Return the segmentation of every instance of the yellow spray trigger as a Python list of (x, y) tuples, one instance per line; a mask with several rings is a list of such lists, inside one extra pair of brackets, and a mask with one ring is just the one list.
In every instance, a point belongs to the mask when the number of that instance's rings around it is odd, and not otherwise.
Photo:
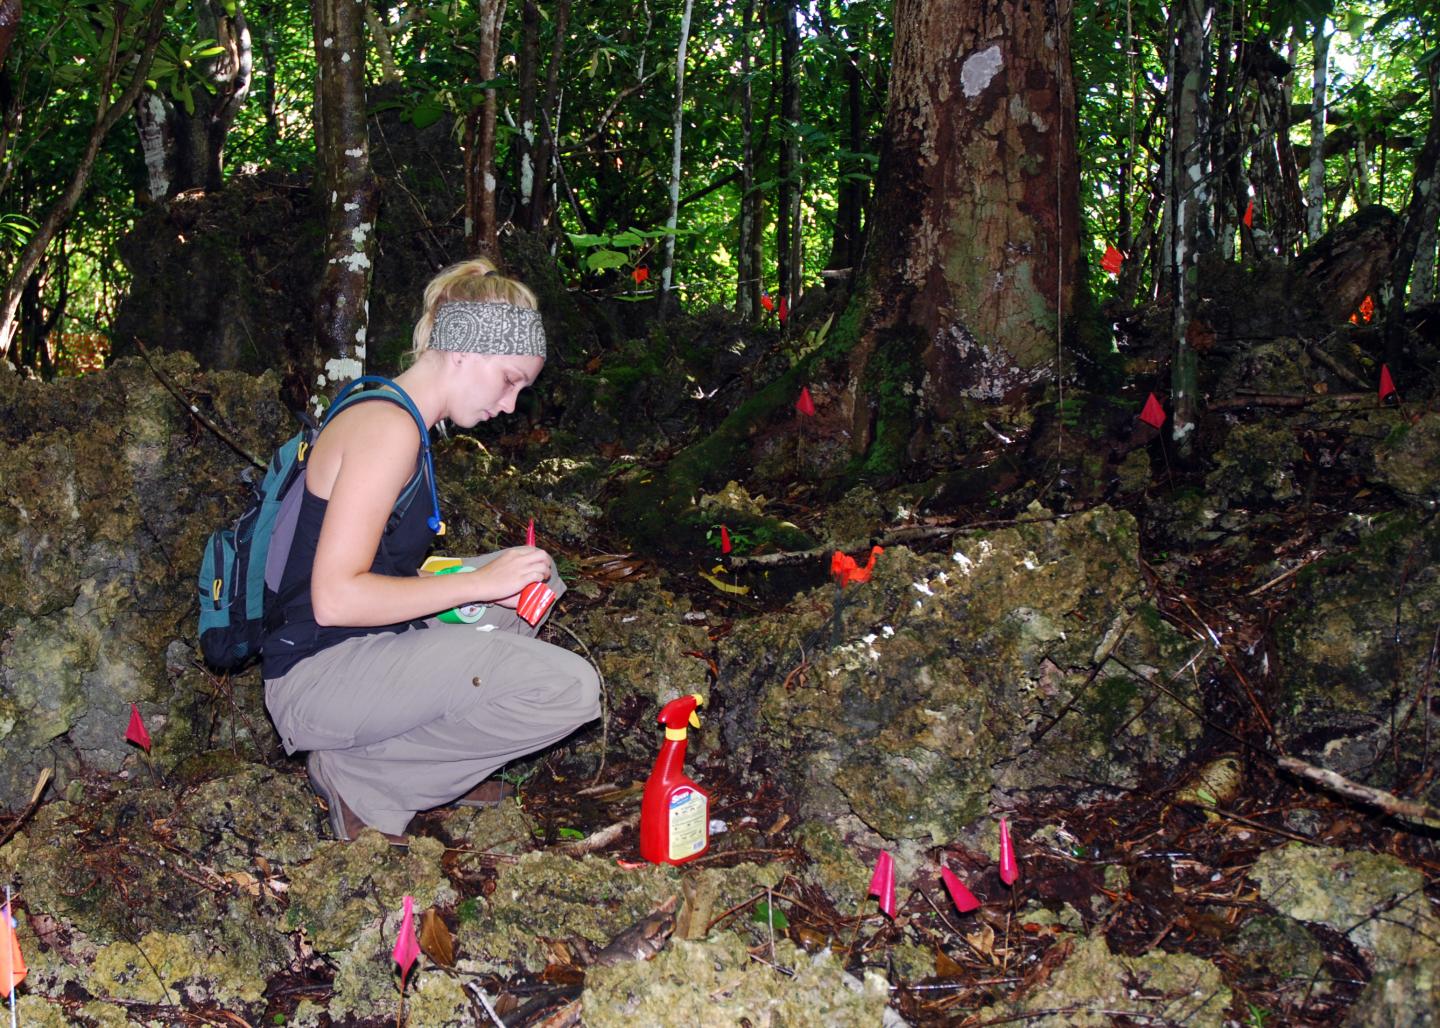
[(690, 726), (698, 729), (701, 727), (698, 715), (695, 711), (692, 711), (689, 716), (689, 722)]

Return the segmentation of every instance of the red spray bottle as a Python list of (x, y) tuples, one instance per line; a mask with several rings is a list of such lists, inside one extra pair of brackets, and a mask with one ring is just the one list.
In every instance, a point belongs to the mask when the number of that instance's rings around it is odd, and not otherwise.
[(699, 694), (690, 694), (671, 701), (659, 712), (658, 721), (665, 726), (665, 739), (643, 793), (640, 823), (640, 851), (642, 858), (654, 863), (679, 864), (699, 856), (708, 849), (709, 819), (709, 794), (683, 774), (687, 728), (701, 726), (694, 709), (703, 701)]

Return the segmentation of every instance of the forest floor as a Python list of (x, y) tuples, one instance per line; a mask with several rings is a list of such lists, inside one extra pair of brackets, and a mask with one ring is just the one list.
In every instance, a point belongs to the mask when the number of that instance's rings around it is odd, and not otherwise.
[[(712, 818), (756, 827), (737, 846), (726, 833), (712, 836), (710, 850), (687, 867), (728, 867), (747, 862), (782, 862), (796, 873), (716, 917), (764, 923), (767, 909), (776, 932), (810, 953), (829, 948), (856, 974), (876, 969), (891, 982), (892, 1005), (910, 1024), (972, 1027), (1030, 1020), (1037, 1015), (983, 1019), (975, 1011), (1040, 988), (1071, 952), (1076, 936), (1104, 938), (1115, 954), (1186, 953), (1218, 965), (1233, 995), (1229, 1023), (1250, 1026), (1339, 1024), (1369, 978), (1366, 962), (1346, 936), (1317, 924), (1324, 960), (1310, 970), (1265, 963), (1237, 943), (1238, 926), (1251, 916), (1273, 911), (1245, 875), (1260, 853), (1289, 841), (1389, 854), (1422, 872), (1429, 901), (1440, 902), (1440, 859), (1436, 835), (1312, 787), (1277, 768), (1275, 738), (1256, 667), (1264, 659), (1267, 629), (1294, 577), (1287, 573), (1255, 588), (1254, 569), (1286, 556), (1301, 560), (1329, 526), (1359, 511), (1352, 492), (1312, 493), (1288, 508), (1265, 511), (1243, 549), (1230, 545), (1177, 558), (1149, 549), (1145, 567), (1163, 615), (1190, 638), (1223, 640), (1224, 672), (1204, 685), (1206, 734), (1196, 760), (1233, 757), (1241, 773), (1212, 804), (1193, 802), (1195, 769), (1158, 769), (1153, 784), (1127, 792), (1076, 780), (1011, 813), (1012, 832), (1020, 840), (1020, 879), (1005, 887), (992, 858), (957, 843), (936, 852), (984, 902), (979, 911), (961, 916), (936, 878), (900, 895), (894, 920), (879, 915), (872, 899), (859, 910), (837, 910), (822, 890), (801, 880), (806, 854), (792, 834), (800, 813), (769, 781), (753, 788), (714, 750), (690, 768), (712, 793)], [(533, 765), (519, 788), (525, 810), (543, 829), (542, 847), (598, 832), (634, 813), (650, 761), (621, 757), (609, 761), (596, 787), (578, 790), (575, 783), (590, 774), (561, 751)], [(492, 975), (480, 982), (506, 1027), (574, 1024), (589, 953), (557, 942), (552, 963), (540, 974)], [(321, 998), (329, 987), (322, 969), (315, 977), (278, 979), (270, 983), (270, 1014), (283, 1015), (301, 997)], [(634, 708), (612, 711), (611, 737), (653, 735), (653, 711)], [(892, 957), (899, 944), (917, 945), (934, 953), (934, 974), (908, 976)], [(595, 852), (622, 865), (640, 860), (635, 832), (626, 831)], [(962, 526), (995, 518), (993, 509), (931, 512), (930, 524)], [(1104, 1010), (1114, 1025), (1181, 1024), (1144, 1011)], [(488, 895), (495, 887), (493, 870), (476, 874), (456, 882), (462, 895)], [(413, 828), (445, 838), (442, 818), (422, 814)], [(1079, 912), (1082, 925), (1035, 914), (1041, 909)], [(774, 944), (761, 942), (750, 950), (754, 960), (773, 962)], [(756, 616), (754, 605), (735, 601), (734, 618)], [(697, 591), (696, 599), (713, 608), (725, 598)], [(1067, 1022), (1064, 1008), (1042, 1011)], [(691, 578), (676, 567), (673, 581)]]

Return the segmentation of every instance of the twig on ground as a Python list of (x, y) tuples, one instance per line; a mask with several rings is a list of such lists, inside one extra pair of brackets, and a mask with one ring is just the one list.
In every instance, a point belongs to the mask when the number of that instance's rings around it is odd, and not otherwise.
[(569, 855), (578, 856), (594, 852), (605, 847), (618, 838), (623, 831), (638, 824), (639, 812), (637, 811), (624, 819), (593, 833), (585, 838), (553, 847), (556, 851)]
[(9, 840), (38, 808), (40, 800), (52, 776), (52, 771), (48, 767), (41, 770), (29, 802), (12, 823), (0, 836), (0, 847), (4, 846)]
[(1431, 828), (1440, 828), (1440, 813), (1425, 804), (1402, 799), (1389, 792), (1357, 783), (1337, 773), (1289, 756), (1282, 756), (1275, 760), (1281, 769), (1309, 780), (1342, 797), (1375, 807), (1401, 820)]
[(136, 338), (135, 344), (143, 359), (161, 385), (184, 406), (188, 413), (195, 418), (227, 445), (257, 468), (264, 470), (267, 464), (249, 452), (213, 421), (200, 412), (198, 405), (189, 397), (166, 375), (157, 368), (151, 360), (147, 348)]

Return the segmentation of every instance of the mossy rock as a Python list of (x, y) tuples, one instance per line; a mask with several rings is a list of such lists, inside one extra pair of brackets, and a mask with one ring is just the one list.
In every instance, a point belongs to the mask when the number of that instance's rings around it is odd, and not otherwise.
[(785, 939), (775, 943), (774, 963), (793, 972), (787, 975), (751, 959), (744, 943), (734, 935), (723, 935), (708, 941), (676, 940), (653, 960), (589, 969), (582, 999), (584, 1023), (591, 1028), (631, 1028), (636, 1025), (683, 1024), (707, 1028), (728, 1028), (743, 1022), (758, 1028), (779, 1028), (786, 1025), (821, 1024), (838, 1028), (870, 1028), (883, 1022), (889, 986), (878, 974), (867, 974), (863, 982), (846, 974), (839, 961), (826, 950), (812, 957)]

